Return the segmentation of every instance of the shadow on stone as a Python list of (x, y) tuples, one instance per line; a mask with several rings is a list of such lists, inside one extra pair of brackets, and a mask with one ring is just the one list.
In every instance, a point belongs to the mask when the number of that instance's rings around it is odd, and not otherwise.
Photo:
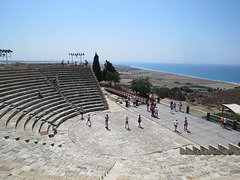
[(107, 131), (111, 131), (112, 130), (107, 127), (105, 127)]
[(173, 131), (176, 132), (178, 134), (182, 134), (182, 133), (176, 130), (177, 131)]

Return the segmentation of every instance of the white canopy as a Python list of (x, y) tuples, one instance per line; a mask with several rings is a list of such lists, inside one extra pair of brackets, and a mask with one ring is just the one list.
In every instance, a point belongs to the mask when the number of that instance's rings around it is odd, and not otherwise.
[(237, 114), (240, 114), (240, 105), (236, 104), (222, 104), (223, 107), (227, 108), (231, 111)]

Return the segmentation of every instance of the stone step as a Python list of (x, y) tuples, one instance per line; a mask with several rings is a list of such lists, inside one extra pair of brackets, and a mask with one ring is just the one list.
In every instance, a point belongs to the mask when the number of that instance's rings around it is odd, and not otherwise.
[(24, 127), (25, 125), (25, 130), (28, 131), (32, 132), (32, 130), (35, 126), (35, 122), (36, 124), (37, 122), (42, 120), (43, 119), (47, 119), (46, 117), (51, 115), (51, 116), (59, 111), (59, 112), (64, 111), (70, 109), (72, 109), (69, 105), (68, 103), (63, 103), (61, 104), (60, 104), (56, 106), (49, 108), (36, 116), (31, 118), (32, 119), (28, 119), (28, 122), (25, 122)]
[(207, 148), (203, 146), (200, 146), (200, 148), (198, 148), (194, 146), (191, 148), (188, 147), (184, 148), (180, 147), (180, 154), (185, 155), (230, 155), (234, 154), (236, 155), (240, 155), (240, 147), (234, 144), (230, 143), (229, 142), (229, 147), (226, 147), (220, 144), (218, 144), (218, 147), (215, 147), (211, 145)]

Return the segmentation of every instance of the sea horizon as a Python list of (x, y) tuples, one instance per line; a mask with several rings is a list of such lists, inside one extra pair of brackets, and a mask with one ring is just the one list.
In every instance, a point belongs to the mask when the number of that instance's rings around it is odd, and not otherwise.
[[(125, 65), (128, 65), (137, 68), (154, 71), (163, 72), (179, 75), (203, 79), (207, 79), (217, 81), (240, 85), (240, 65), (217, 64), (190, 64), (170, 63), (129, 63)], [(125, 64), (120, 64), (123, 65)]]
[[(122, 63), (117, 62), (119, 63), (114, 63), (112, 64), (131, 66), (136, 68), (148, 70), (153, 71), (164, 72), (173, 74), (180, 75), (197, 78), (204, 79), (214, 80), (217, 81), (240, 85), (240, 63), (239, 65), (229, 64), (200, 64), (172, 63), (157, 63), (129, 62), (120, 62)], [(10, 60), (9, 63), (15, 63), (19, 62), (26, 63), (61, 63), (62, 60)], [(6, 61), (0, 61), (0, 63), (6, 63)], [(68, 60), (65, 60), (66, 64)]]

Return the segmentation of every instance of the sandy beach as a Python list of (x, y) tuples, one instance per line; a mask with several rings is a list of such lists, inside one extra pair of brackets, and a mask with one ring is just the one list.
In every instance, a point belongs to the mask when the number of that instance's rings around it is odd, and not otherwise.
[(140, 77), (149, 77), (151, 80), (152, 85), (160, 87), (169, 87), (167, 88), (178, 87), (187, 86), (191, 87), (198, 86), (216, 88), (223, 89), (232, 89), (240, 86), (240, 84), (236, 84), (218, 81), (206, 79), (204, 79), (192, 77), (169, 73), (150, 70), (146, 70), (133, 67), (129, 66), (120, 65), (116, 65), (115, 67), (120, 74), (121, 76), (121, 84), (130, 84), (130, 82), (133, 78)]

